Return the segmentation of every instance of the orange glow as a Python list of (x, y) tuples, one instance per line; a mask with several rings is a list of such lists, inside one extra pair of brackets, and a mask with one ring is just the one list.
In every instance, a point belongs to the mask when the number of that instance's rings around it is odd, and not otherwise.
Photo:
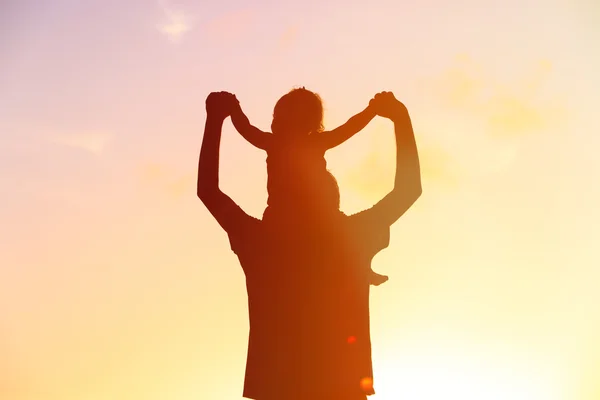
[[(423, 195), (392, 228), (389, 247), (373, 258), (373, 270), (391, 277), (383, 286), (370, 288), (370, 310), (373, 374), (377, 394), (368, 400), (600, 400), (600, 290), (599, 252), (600, 200), (600, 120), (597, 116), (600, 58), (591, 56), (599, 38), (599, 1), (471, 1), (457, 13), (456, 2), (342, 1), (213, 2), (173, 1), (72, 2), (64, 0), (37, 8), (24, 1), (0, 2), (0, 185), (0, 400), (158, 400), (241, 399), (249, 326), (245, 276), (223, 230), (196, 197), (195, 178), (205, 118), (204, 100), (210, 91), (228, 90), (236, 95), (253, 125), (268, 131), (276, 100), (290, 89), (304, 85), (324, 98), (326, 129), (333, 129), (364, 108), (376, 92), (392, 90), (410, 111), (422, 165)], [(351, 140), (325, 154), (329, 168), (340, 183), (342, 211), (352, 213), (369, 208), (389, 192), (394, 181), (394, 136), (390, 121), (377, 118)], [(261, 217), (267, 200), (265, 153), (250, 146), (226, 120), (222, 134), (220, 182), (224, 192), (250, 214)], [(340, 347), (350, 351), (367, 340), (356, 329), (336, 338)], [(359, 385), (368, 388), (374, 383), (367, 377)]]
[(361, 389), (366, 393), (368, 393), (372, 392), (373, 388), (373, 379), (370, 377), (366, 377), (361, 379), (360, 384)]

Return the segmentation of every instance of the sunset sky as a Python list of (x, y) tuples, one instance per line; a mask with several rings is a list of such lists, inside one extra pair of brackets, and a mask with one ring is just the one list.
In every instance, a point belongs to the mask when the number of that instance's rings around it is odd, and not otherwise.
[[(247, 305), (244, 276), (225, 234), (195, 195), (196, 168), (206, 114), (203, 101), (211, 91), (227, 90), (236, 94), (252, 123), (267, 131), (276, 100), (295, 86), (307, 86), (324, 99), (326, 128), (336, 127), (364, 108), (375, 93), (387, 89), (408, 106), (422, 162), (423, 196), (393, 227), (390, 247), (375, 257), (373, 269), (390, 276), (390, 282), (372, 290), (371, 305), (376, 400), (596, 400), (600, 398), (600, 215), (600, 125), (597, 109), (600, 105), (600, 4), (595, 0), (418, 1), (376, 0), (184, 1), (0, 0), (0, 287), (0, 398), (4, 400), (169, 400), (241, 399), (248, 332)], [(328, 166), (340, 182), (343, 211), (350, 213), (369, 207), (392, 188), (394, 161), (392, 123), (377, 118), (362, 132), (328, 154)], [(222, 135), (221, 188), (249, 213), (260, 218), (266, 203), (266, 155), (245, 142), (226, 120)]]

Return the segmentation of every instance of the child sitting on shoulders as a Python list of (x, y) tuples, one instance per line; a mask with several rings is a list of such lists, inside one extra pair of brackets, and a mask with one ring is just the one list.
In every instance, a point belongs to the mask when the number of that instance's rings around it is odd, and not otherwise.
[[(342, 143), (364, 128), (376, 115), (371, 102), (364, 110), (349, 119), (346, 123), (331, 131), (323, 131), (323, 108), (321, 98), (315, 93), (304, 88), (294, 89), (282, 97), (275, 106), (271, 127), (272, 133), (264, 132), (250, 124), (248, 119), (237, 102), (231, 116), (232, 122), (237, 131), (251, 144), (267, 152), (268, 192), (268, 204), (262, 219), (267, 220), (279, 212), (285, 213), (298, 200), (299, 194), (296, 188), (308, 187), (312, 178), (327, 171), (325, 156), (326, 151)], [(387, 281), (388, 277), (371, 271), (370, 283), (377, 286)], [(293, 186), (288, 182), (294, 182)]]

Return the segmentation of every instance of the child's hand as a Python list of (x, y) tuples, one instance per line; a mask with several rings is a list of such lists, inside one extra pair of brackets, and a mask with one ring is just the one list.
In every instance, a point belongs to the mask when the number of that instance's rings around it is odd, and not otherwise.
[(230, 93), (221, 91), (223, 92), (214, 92), (210, 93), (206, 100), (206, 109), (208, 115), (215, 118), (224, 119), (228, 117), (234, 111), (236, 107), (239, 107), (239, 103), (234, 95)]
[(235, 95), (233, 93), (232, 95), (231, 114), (238, 113), (242, 112), (241, 107), (239, 101)]

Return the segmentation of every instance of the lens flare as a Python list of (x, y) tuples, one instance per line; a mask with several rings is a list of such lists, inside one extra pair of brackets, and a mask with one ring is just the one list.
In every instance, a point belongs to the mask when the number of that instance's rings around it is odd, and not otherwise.
[(373, 379), (370, 377), (366, 377), (361, 379), (360, 384), (361, 389), (366, 393), (371, 393), (373, 390)]

